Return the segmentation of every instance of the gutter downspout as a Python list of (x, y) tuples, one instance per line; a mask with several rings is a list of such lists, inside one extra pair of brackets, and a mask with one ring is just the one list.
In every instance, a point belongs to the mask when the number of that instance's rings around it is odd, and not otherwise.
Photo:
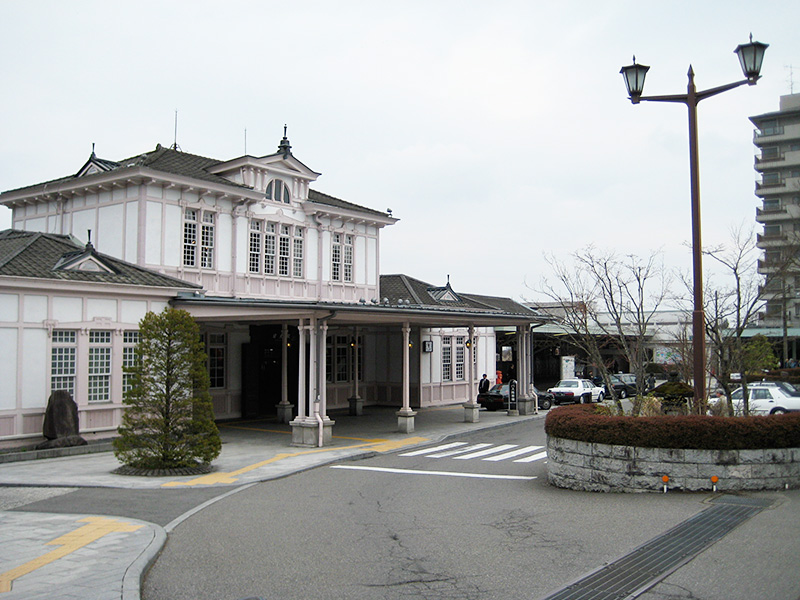
[(323, 420), (319, 413), (320, 401), (319, 394), (314, 404), (314, 416), (318, 424), (318, 447), (323, 447)]

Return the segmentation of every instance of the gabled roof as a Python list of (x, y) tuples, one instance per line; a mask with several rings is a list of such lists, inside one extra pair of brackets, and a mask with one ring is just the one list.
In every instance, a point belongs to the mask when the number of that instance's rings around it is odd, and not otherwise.
[[(164, 147), (158, 144), (154, 150), (137, 155), (118, 161), (113, 161), (97, 157), (93, 151), (88, 160), (76, 174), (3, 192), (0, 196), (0, 201), (8, 194), (35, 188), (41, 186), (48, 187), (54, 184), (71, 183), (81, 178), (107, 174), (114, 171), (134, 167), (142, 167), (150, 170), (194, 179), (223, 186), (231, 187), (241, 191), (252, 190), (252, 186), (237, 183), (215, 173), (222, 166), (236, 161), (224, 161), (192, 154), (171, 148)], [(314, 203), (380, 216), (386, 219), (387, 213), (360, 206), (313, 190), (309, 190), (309, 200)], [(288, 158), (277, 153), (263, 158), (279, 158), (300, 166), (310, 173), (314, 173), (289, 153)]]
[(443, 287), (438, 287), (405, 275), (380, 275), (380, 301), (393, 305), (403, 305), (420, 308), (446, 310), (461, 310), (471, 312), (479, 312), (526, 316), (536, 320), (548, 320), (545, 316), (509, 298), (458, 293), (453, 290), (449, 282)]
[(196, 285), (151, 271), (97, 252), (90, 244), (83, 246), (71, 236), (8, 229), (0, 232), (0, 276), (83, 282), (189, 289), (201, 289)]

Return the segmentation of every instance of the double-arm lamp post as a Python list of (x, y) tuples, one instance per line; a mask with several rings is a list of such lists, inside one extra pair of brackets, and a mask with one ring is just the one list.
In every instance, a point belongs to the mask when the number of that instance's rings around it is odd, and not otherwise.
[(693, 341), (693, 374), (695, 407), (703, 406), (706, 400), (705, 383), (705, 324), (703, 298), (702, 268), (701, 220), (699, 190), (698, 135), (697, 130), (697, 104), (704, 99), (738, 87), (745, 84), (755, 85), (759, 79), (764, 53), (768, 45), (758, 42), (753, 42), (751, 34), (750, 43), (739, 45), (735, 50), (746, 79), (699, 92), (695, 89), (693, 68), (689, 66), (687, 93), (678, 95), (642, 96), (645, 76), (650, 66), (637, 64), (634, 57), (632, 65), (623, 67), (620, 72), (623, 76), (632, 103), (637, 104), (641, 101), (670, 102), (684, 103), (688, 107), (689, 125), (689, 144), (691, 193), (693, 272), (693, 317), (692, 321)]

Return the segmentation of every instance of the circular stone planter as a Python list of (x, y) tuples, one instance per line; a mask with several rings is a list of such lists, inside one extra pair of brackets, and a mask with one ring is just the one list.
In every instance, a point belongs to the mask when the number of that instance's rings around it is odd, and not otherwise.
[[(717, 491), (761, 490), (774, 490), (800, 487), (800, 448), (723, 450), (652, 448), (604, 444), (547, 436), (548, 480), (553, 486), (582, 491), (622, 492), (664, 492), (664, 476), (668, 477), (667, 489), (689, 491), (711, 491), (716, 486)], [(718, 478), (715, 485), (711, 477)]]

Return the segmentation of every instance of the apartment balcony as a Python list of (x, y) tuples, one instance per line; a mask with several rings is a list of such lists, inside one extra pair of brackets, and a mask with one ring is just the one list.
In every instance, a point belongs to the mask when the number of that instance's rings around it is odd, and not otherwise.
[(756, 146), (760, 147), (767, 144), (772, 144), (787, 141), (800, 139), (800, 122), (795, 123), (782, 124), (777, 126), (754, 130), (753, 142)]
[(777, 195), (785, 193), (789, 191), (785, 178), (778, 181), (770, 181), (766, 182), (762, 181), (756, 181), (755, 186), (755, 195), (762, 197), (768, 195)]
[(773, 138), (784, 134), (784, 125), (761, 129), (754, 129), (753, 142), (756, 145), (767, 138)]
[(783, 221), (796, 218), (789, 214), (789, 212), (786, 207), (762, 208), (756, 207), (756, 221), (760, 223), (768, 223)]
[[(785, 234), (757, 234), (757, 248), (771, 248), (784, 246), (788, 244), (790, 238)], [(797, 238), (793, 235), (793, 239)]]

